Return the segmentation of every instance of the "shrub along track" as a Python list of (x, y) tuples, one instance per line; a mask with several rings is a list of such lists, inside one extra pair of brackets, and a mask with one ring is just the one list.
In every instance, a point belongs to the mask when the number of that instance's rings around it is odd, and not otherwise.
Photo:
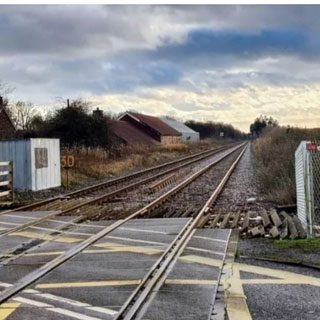
[[(4, 302), (14, 295), (22, 290), (30, 284), (39, 279), (76, 255), (86, 248), (116, 229), (128, 221), (135, 218), (150, 216), (150, 213), (154, 212), (162, 207), (167, 207), (168, 200), (172, 200), (181, 192), (183, 192), (195, 182), (199, 179), (204, 183), (210, 182), (213, 178), (217, 179), (215, 186), (217, 186), (214, 192), (210, 195), (209, 187), (203, 198), (209, 196), (209, 199), (203, 204), (199, 204), (198, 214), (184, 227), (176, 238), (172, 242), (167, 249), (151, 269), (122, 309), (119, 313), (116, 319), (134, 319), (137, 313), (146, 302), (152, 290), (157, 284), (164, 273), (175, 259), (181, 248), (190, 238), (193, 230), (201, 225), (207, 220), (208, 210), (212, 203), (217, 198), (243, 153), (245, 148), (243, 144), (223, 152), (210, 163), (193, 174), (139, 210), (122, 220), (118, 220), (95, 234), (87, 237), (86, 239), (39, 268), (24, 277), (17, 282), (0, 293), (0, 303)], [(214, 178), (211, 173), (215, 167), (223, 162), (227, 161), (229, 164), (224, 166), (224, 172)], [(209, 180), (202, 180), (208, 173), (210, 177)], [(193, 187), (199, 187), (198, 183)], [(226, 256), (224, 255), (222, 262)]]

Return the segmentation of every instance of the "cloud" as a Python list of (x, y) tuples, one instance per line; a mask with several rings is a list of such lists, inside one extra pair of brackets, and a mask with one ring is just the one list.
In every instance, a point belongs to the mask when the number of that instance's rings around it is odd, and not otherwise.
[[(291, 125), (311, 127), (316, 127), (320, 125), (319, 105), (320, 97), (320, 83), (315, 85), (289, 86), (284, 87), (265, 85), (254, 85), (243, 88), (235, 89), (231, 91), (225, 90), (212, 90), (205, 95), (197, 93), (192, 93), (188, 91), (179, 91), (168, 88), (156, 89), (151, 89), (144, 93), (128, 94), (124, 95), (120, 94), (115, 94), (103, 96), (98, 96), (93, 98), (93, 102), (106, 111), (117, 113), (132, 109), (138, 110), (145, 113), (158, 116), (166, 114), (182, 120), (203, 120), (222, 121), (228, 123), (232, 123), (245, 132), (249, 131), (249, 125), (255, 118), (261, 114), (267, 114), (272, 116), (279, 120), (280, 124), (285, 125)], [(192, 106), (194, 108), (179, 108), (178, 106)]]
[(29, 100), (40, 106), (51, 106), (57, 96), (71, 99), (79, 97), (92, 98), (114, 112), (134, 108), (144, 113), (166, 114), (183, 118), (207, 119), (230, 122), (245, 130), (250, 122), (261, 113), (271, 113), (283, 123), (302, 124), (319, 124), (317, 116), (310, 116), (318, 106), (320, 76), (318, 71), (320, 67), (320, 19), (320, 6), (229, 6), (173, 6), (77, 6), (65, 5), (21, 6), (1, 5), (0, 10), (0, 78), (16, 89), (12, 98)]

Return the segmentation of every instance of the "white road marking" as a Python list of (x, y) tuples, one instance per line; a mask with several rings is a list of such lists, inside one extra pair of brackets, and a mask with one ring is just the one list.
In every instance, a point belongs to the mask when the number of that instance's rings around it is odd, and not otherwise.
[(107, 236), (104, 238), (107, 238), (126, 241), (132, 242), (143, 243), (145, 243), (159, 245), (168, 245), (167, 243), (159, 242), (150, 241), (146, 240), (142, 240), (130, 238), (123, 237), (111, 236)]
[(85, 320), (102, 320), (99, 318), (95, 317), (87, 316), (81, 313), (76, 312), (61, 308), (54, 307), (53, 305), (48, 304), (33, 300), (21, 297), (16, 297), (18, 298), (13, 298), (14, 301), (16, 301), (27, 304), (42, 308), (46, 308), (46, 310), (57, 313), (65, 315), (76, 319)]
[(211, 254), (219, 255), (224, 256), (224, 253), (219, 252), (210, 250), (204, 249), (193, 247), (186, 247), (186, 249), (192, 250), (196, 251), (203, 252)]
[(78, 307), (83, 307), (89, 310), (95, 311), (101, 313), (107, 314), (110, 315), (114, 315), (118, 312), (107, 308), (100, 307), (96, 307), (89, 304), (74, 300), (51, 294), (45, 293), (38, 293), (37, 296), (51, 300), (60, 302), (72, 305)]
[(158, 231), (150, 230), (146, 230), (133, 228), (121, 227), (117, 229), (121, 230), (134, 231), (138, 232), (149, 233), (163, 234), (166, 235), (170, 234), (167, 232)]
[(47, 293), (37, 293), (36, 295), (40, 297), (55, 301), (63, 302), (64, 303), (79, 307), (86, 307), (90, 306), (89, 304), (80, 302), (78, 301), (66, 298)]
[(228, 241), (226, 240), (218, 239), (206, 237), (200, 236), (193, 236), (193, 238), (196, 238), (206, 240), (217, 242), (227, 243), (226, 242)]
[(87, 307), (87, 309), (98, 312), (103, 313), (110, 315), (115, 315), (119, 312), (110, 309), (99, 307)]
[[(39, 291), (32, 289), (27, 289), (22, 292), (27, 293), (34, 294), (39, 297), (68, 304), (78, 307), (82, 307), (96, 312), (110, 315), (114, 315), (118, 312), (111, 309), (102, 307), (96, 307), (89, 304), (78, 301), (71, 299), (47, 293), (42, 293)], [(41, 302), (21, 297), (17, 297), (19, 298), (12, 299), (24, 303), (25, 303), (41, 307), (45, 307), (47, 306), (54, 307), (54, 306)], [(12, 286), (12, 284), (1, 282), (0, 283), (0, 287), (7, 287), (5, 288)]]
[(53, 307), (52, 305), (41, 302), (40, 302), (33, 300), (21, 297), (17, 297), (12, 299), (15, 301), (16, 301), (27, 304), (32, 305), (38, 307), (45, 308), (49, 308)]

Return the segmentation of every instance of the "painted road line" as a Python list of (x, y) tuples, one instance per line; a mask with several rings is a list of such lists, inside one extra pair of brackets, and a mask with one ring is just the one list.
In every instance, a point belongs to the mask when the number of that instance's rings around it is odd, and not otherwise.
[(4, 320), (12, 314), (20, 305), (20, 303), (4, 303), (0, 305), (0, 320)]
[(196, 251), (203, 252), (211, 254), (224, 256), (224, 253), (223, 252), (219, 252), (210, 250), (204, 249), (193, 247), (186, 247), (186, 249), (192, 250)]
[(106, 239), (110, 239), (121, 240), (131, 242), (143, 243), (148, 244), (163, 245), (167, 245), (167, 243), (159, 242), (150, 241), (146, 240), (142, 240), (131, 238), (122, 237), (112, 236), (108, 236), (104, 238)]
[[(126, 252), (133, 252), (145, 254), (157, 254), (162, 252), (161, 250), (142, 247), (140, 246), (120, 246), (114, 243), (112, 245), (108, 244), (106, 249), (94, 249), (84, 250), (83, 253), (88, 254), (92, 254), (109, 253), (121, 251)], [(59, 255), (64, 253), (66, 251), (53, 251), (51, 252), (42, 252), (28, 253), (23, 256), (29, 257), (36, 256), (42, 256)]]
[(213, 286), (211, 285), (216, 285), (217, 282), (213, 280), (194, 279), (167, 279), (166, 281), (165, 279), (165, 284), (182, 285), (208, 285)]
[[(17, 218), (29, 220), (32, 219), (36, 219), (36, 217), (26, 216), (17, 215), (13, 214), (8, 214), (8, 216)], [(7, 215), (2, 216), (4, 217)]]
[[(33, 226), (28, 227), (28, 228), (38, 230), (48, 231), (54, 233), (60, 233), (71, 234), (78, 235), (91, 236), (95, 233), (85, 233), (68, 231), (64, 231), (60, 229), (49, 228)], [(23, 224), (14, 223), (4, 222), (0, 221), (0, 225), (4, 224), (9, 225), (19, 226)], [(5, 228), (6, 230), (9, 228)], [(1, 226), (0, 229), (1, 231)]]
[(36, 233), (32, 232), (25, 231), (21, 231), (19, 232), (15, 232), (10, 234), (9, 236), (18, 236), (28, 238), (37, 239), (41, 240), (57, 242), (68, 243), (75, 243), (83, 241), (85, 239), (79, 238), (64, 237), (59, 237), (43, 234)]
[(58, 255), (62, 254), (66, 251), (54, 251), (50, 252), (43, 252), (27, 253), (23, 255), (26, 257), (39, 256), (43, 256)]
[(147, 254), (149, 255), (162, 253), (165, 250), (156, 249), (148, 247), (134, 246), (128, 246), (112, 243), (103, 243), (94, 245), (96, 247), (101, 247), (107, 249), (109, 249), (116, 252), (130, 252)]
[(42, 289), (55, 288), (74, 288), (89, 287), (93, 287), (114, 286), (124, 286), (135, 285), (139, 284), (141, 280), (110, 280), (106, 281), (98, 281), (78, 282), (74, 282), (54, 283), (45, 283), (36, 285), (36, 288)]
[(67, 304), (77, 307), (82, 307), (86, 309), (91, 310), (96, 312), (110, 315), (114, 315), (118, 312), (111, 309), (103, 307), (96, 307), (89, 304), (78, 301), (71, 299), (66, 298), (47, 293), (38, 293), (35, 295), (45, 299), (56, 301)]
[(229, 320), (252, 320), (252, 318), (248, 306), (246, 302), (246, 297), (244, 293), (240, 277), (240, 271), (239, 266), (233, 265), (233, 273), (231, 277), (227, 280), (224, 286), (226, 291), (226, 308)]
[(226, 240), (218, 239), (205, 237), (203, 236), (194, 236), (194, 238), (200, 239), (207, 240), (215, 242), (220, 242), (225, 243), (228, 241)]
[(10, 222), (5, 222), (0, 220), (0, 225), (4, 224), (5, 225), (9, 225), (18, 226), (23, 224)]
[(12, 299), (12, 300), (17, 301), (21, 303), (23, 303), (37, 307), (42, 308), (49, 308), (53, 307), (52, 305), (45, 303), (34, 300), (29, 299), (21, 297), (17, 297)]
[(140, 232), (145, 233), (149, 233), (162, 234), (166, 235), (170, 234), (168, 232), (160, 231), (150, 230), (140, 229), (124, 227), (120, 227), (119, 230), (132, 231)]
[(186, 262), (197, 263), (212, 266), (216, 267), (220, 267), (221, 265), (221, 261), (216, 259), (209, 258), (195, 255), (188, 255), (186, 256), (182, 256), (178, 259)]
[(119, 312), (113, 310), (101, 307), (97, 307), (91, 306), (93, 307), (87, 307), (86, 309), (101, 313), (102, 313), (110, 315), (115, 315)]
[(16, 297), (18, 298), (13, 298), (14, 301), (17, 301), (26, 304), (35, 306), (40, 308), (44, 308), (49, 311), (67, 316), (77, 319), (82, 320), (101, 320), (101, 318), (93, 317), (84, 315), (84, 314), (76, 312), (61, 308), (54, 307), (53, 305), (48, 304), (44, 303), (34, 300), (21, 297)]
[[(68, 304), (77, 307), (82, 307), (87, 309), (90, 310), (110, 315), (114, 315), (118, 312), (111, 309), (103, 307), (96, 307), (89, 304), (85, 303), (75, 300), (55, 295), (48, 293), (43, 293), (37, 290), (29, 289), (25, 289), (27, 290), (23, 290), (23, 293), (29, 293), (41, 298), (60, 302)], [(7, 287), (8, 287), (12, 286), (12, 284), (0, 282), (0, 286)], [(4, 305), (0, 305), (0, 311), (2, 306), (6, 305), (6, 303), (2, 304)]]
[[(291, 281), (293, 285), (294, 284), (306, 284), (314, 286), (320, 286), (320, 278), (294, 273), (295, 272), (284, 271), (276, 269), (272, 269), (253, 265), (241, 264), (236, 263), (235, 265), (239, 267), (241, 271), (243, 271), (273, 277), (281, 279), (278, 281), (284, 280)], [(277, 283), (277, 279), (270, 279), (268, 280), (273, 280), (275, 284)], [(263, 279), (255, 279), (259, 281)]]
[(61, 302), (72, 305), (78, 307), (86, 307), (90, 306), (89, 304), (74, 300), (62, 297), (47, 293), (36, 293), (36, 297), (37, 296), (50, 300)]

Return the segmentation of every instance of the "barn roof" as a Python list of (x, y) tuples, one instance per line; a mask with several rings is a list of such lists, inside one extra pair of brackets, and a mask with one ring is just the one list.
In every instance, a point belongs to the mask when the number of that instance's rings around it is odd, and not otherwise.
[(189, 127), (182, 123), (175, 120), (164, 118), (162, 118), (163, 121), (170, 126), (176, 130), (181, 133), (196, 134), (194, 133), (198, 134), (199, 133), (193, 130)]
[(136, 120), (145, 124), (152, 128), (158, 132), (163, 136), (181, 136), (181, 133), (171, 127), (159, 118), (147, 115), (137, 113), (133, 112), (127, 112), (119, 118), (120, 120), (126, 115), (130, 116)]
[(130, 123), (130, 122), (118, 120), (115, 120), (110, 122), (110, 128), (111, 132), (129, 144), (151, 144), (156, 142), (156, 141)]
[(13, 121), (6, 108), (3, 106), (1, 107), (0, 105), (0, 115), (3, 111), (4, 112), (9, 120), (14, 130), (16, 130), (15, 123), (14, 125)]

